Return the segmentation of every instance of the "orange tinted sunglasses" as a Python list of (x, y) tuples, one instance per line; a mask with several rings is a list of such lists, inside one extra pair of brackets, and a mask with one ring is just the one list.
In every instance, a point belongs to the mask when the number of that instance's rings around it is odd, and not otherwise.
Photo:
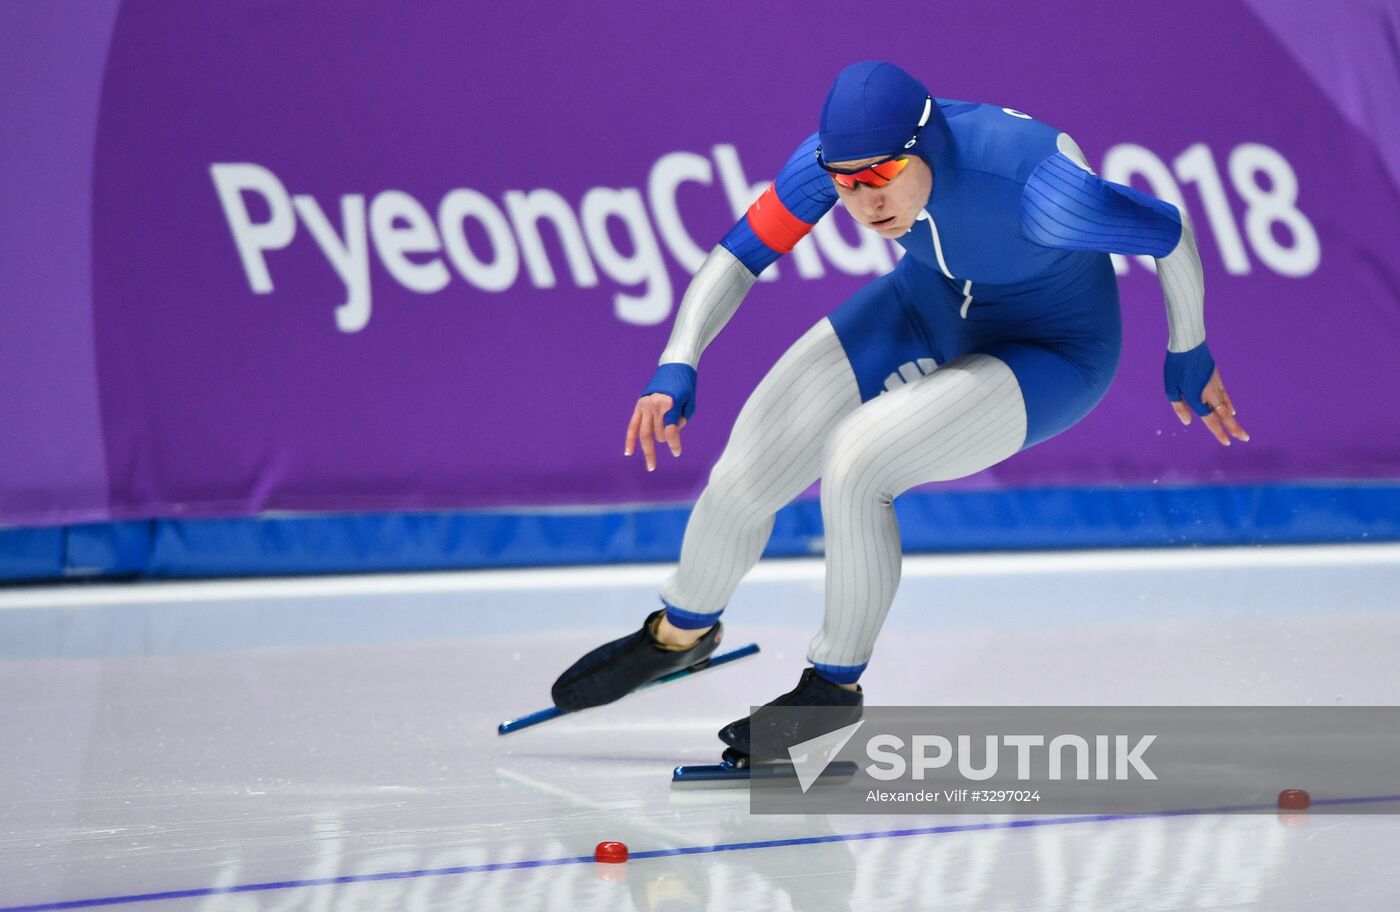
[(862, 183), (874, 188), (884, 187), (908, 165), (909, 157), (897, 157), (880, 162), (853, 173), (843, 173), (827, 169), (837, 184), (848, 189), (854, 189), (857, 183)]

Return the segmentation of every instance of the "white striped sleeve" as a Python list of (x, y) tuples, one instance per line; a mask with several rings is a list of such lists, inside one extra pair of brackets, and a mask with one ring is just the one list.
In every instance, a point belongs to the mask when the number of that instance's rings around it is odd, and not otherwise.
[(1203, 271), (1190, 220), (1184, 209), (1181, 209), (1181, 237), (1167, 256), (1156, 258), (1158, 275), (1164, 295), (1169, 327), (1168, 351), (1185, 352), (1204, 342), (1206, 336), (1203, 313), (1204, 293)]
[(756, 280), (756, 276), (732, 253), (720, 244), (714, 248), (691, 280), (681, 302), (668, 344), (658, 363), (682, 363), (696, 368), (702, 352), (730, 320)]

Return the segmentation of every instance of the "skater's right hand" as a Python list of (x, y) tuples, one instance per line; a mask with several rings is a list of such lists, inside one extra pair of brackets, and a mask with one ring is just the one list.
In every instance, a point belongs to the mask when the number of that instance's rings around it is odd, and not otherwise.
[(692, 366), (680, 363), (669, 363), (661, 365), (637, 404), (628, 426), (624, 454), (629, 457), (634, 453), (636, 441), (640, 440), (648, 471), (654, 471), (656, 464), (655, 443), (666, 443), (676, 458), (681, 454), (680, 430), (694, 412), (696, 372)]

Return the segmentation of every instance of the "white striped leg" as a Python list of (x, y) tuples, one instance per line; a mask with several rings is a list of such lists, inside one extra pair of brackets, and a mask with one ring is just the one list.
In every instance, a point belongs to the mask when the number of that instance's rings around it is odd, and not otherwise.
[(899, 534), (893, 506), (894, 497), (918, 484), (964, 477), (1002, 461), (1018, 451), (1026, 438), (1026, 410), (1017, 380), (1005, 362), (987, 355), (971, 355), (954, 361), (928, 375), (864, 404), (841, 423), (829, 444), (822, 484), (822, 506), (826, 537), (826, 611), (822, 629), (809, 645), (809, 659), (837, 677), (857, 675), (868, 660), (899, 583), (901, 554)]
[(678, 568), (665, 582), (660, 593), (667, 603), (692, 613), (706, 615), (721, 611), (744, 575), (756, 564), (771, 534), (775, 512), (807, 488), (820, 475), (824, 443), (841, 420), (861, 404), (856, 378), (829, 320), (824, 318), (789, 348), (756, 388), (739, 414), (729, 440), (688, 522)]

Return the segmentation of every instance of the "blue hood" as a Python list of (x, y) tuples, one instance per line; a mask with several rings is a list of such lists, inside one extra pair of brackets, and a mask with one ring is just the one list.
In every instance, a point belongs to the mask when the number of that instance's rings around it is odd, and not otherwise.
[(948, 126), (931, 95), (921, 82), (896, 65), (880, 61), (861, 61), (844, 68), (836, 79), (822, 107), (819, 128), (822, 162), (836, 162), (898, 154), (916, 154), (930, 162), (946, 147), (950, 139)]

